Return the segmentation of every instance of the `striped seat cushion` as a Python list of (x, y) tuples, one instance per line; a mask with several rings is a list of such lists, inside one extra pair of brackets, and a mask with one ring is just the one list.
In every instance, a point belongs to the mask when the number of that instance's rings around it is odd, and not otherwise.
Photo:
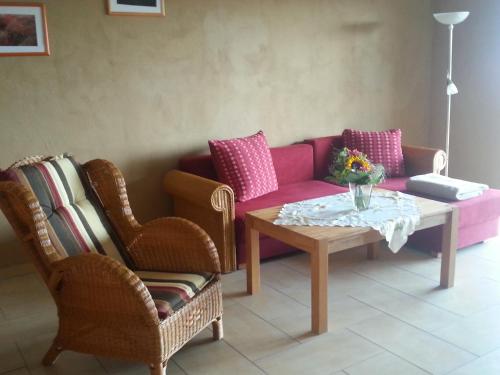
[(136, 271), (137, 276), (141, 279), (149, 291), (155, 303), (158, 313), (159, 318), (162, 320), (167, 318), (185, 305), (211, 281), (213, 280), (215, 274), (207, 273), (172, 273), (141, 271)]
[(21, 183), (34, 193), (48, 219), (48, 227), (49, 237), (53, 245), (62, 256), (73, 256), (79, 254), (92, 252), (110, 256), (123, 264), (127, 264), (124, 258), (123, 246), (113, 230), (80, 165), (71, 156), (63, 155), (45, 161), (6, 170), (2, 172), (2, 178)]

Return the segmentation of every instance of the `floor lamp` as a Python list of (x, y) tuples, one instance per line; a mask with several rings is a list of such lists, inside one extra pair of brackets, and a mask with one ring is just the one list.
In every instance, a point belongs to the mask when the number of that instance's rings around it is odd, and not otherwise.
[(447, 162), (445, 168), (445, 175), (448, 176), (449, 166), (449, 157), (450, 147), (449, 143), (450, 137), (450, 126), (451, 104), (451, 96), (457, 94), (458, 90), (452, 79), (452, 63), (453, 31), (454, 25), (462, 22), (469, 16), (469, 12), (451, 12), (447, 13), (434, 13), (433, 15), (436, 21), (440, 23), (448, 26), (449, 32), (449, 61), (447, 77), (446, 95), (448, 96), (446, 131), (446, 146)]

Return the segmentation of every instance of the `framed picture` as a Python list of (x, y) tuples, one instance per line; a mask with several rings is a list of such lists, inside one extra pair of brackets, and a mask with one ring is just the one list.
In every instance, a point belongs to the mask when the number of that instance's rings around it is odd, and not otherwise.
[(0, 56), (18, 56), (25, 55), (29, 56), (44, 55), (46, 56), (50, 54), (47, 27), (45, 5), (37, 3), (10, 3), (0, 2)]
[(109, 15), (129, 15), (152, 16), (165, 16), (165, 11), (164, 0), (106, 0), (107, 4), (107, 11)]

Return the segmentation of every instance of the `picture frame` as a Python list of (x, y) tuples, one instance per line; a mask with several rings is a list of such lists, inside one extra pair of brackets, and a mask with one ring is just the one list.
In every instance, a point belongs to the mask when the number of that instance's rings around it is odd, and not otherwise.
[(127, 16), (165, 16), (165, 0), (106, 0), (107, 12), (108, 15)]
[(50, 52), (45, 4), (34, 3), (0, 2), (0, 57), (7, 56), (49, 56)]

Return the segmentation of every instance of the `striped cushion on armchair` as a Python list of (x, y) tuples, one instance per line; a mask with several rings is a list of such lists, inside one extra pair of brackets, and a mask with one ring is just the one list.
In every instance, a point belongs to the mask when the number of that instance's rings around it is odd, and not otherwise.
[(184, 306), (214, 278), (214, 274), (210, 273), (169, 273), (165, 272), (135, 271), (136, 275), (140, 278), (149, 291), (155, 303), (158, 312), (158, 316), (161, 320), (165, 319)]
[(130, 264), (124, 259), (126, 254), (120, 241), (114, 232), (109, 221), (105, 215), (80, 165), (70, 156), (64, 155), (25, 165), (19, 163), (2, 172), (1, 179), (19, 182), (32, 191), (38, 200), (48, 219), (48, 227), (49, 237), (53, 245), (62, 256), (71, 256), (83, 253), (89, 253), (93, 252), (108, 255), (123, 264)]

